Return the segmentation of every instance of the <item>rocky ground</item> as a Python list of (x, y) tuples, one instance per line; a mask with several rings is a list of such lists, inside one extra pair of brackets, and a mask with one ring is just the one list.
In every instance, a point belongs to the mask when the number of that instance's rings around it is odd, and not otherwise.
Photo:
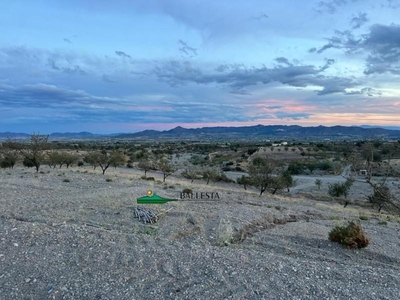
[[(200, 181), (192, 183), (183, 179), (168, 177), (166, 184), (140, 179), (141, 173), (129, 169), (108, 170), (105, 176), (88, 168), (58, 169), (42, 168), (43, 173), (35, 174), (33, 170), (19, 168), (0, 171), (0, 299), (270, 299), (397, 299), (400, 294), (400, 223), (397, 217), (378, 213), (365, 207), (351, 206), (345, 209), (337, 203), (305, 199), (298, 195), (259, 196), (255, 190), (244, 191), (240, 186), (229, 184), (206, 184)], [(184, 187), (197, 191), (218, 192), (220, 199), (206, 202), (172, 202), (162, 205), (146, 205), (161, 216), (156, 224), (144, 225), (134, 218), (133, 209), (137, 207), (136, 198), (146, 195), (148, 188), (162, 197), (177, 198)], [(360, 250), (349, 250), (328, 240), (328, 232), (337, 224), (341, 224), (348, 220), (359, 220), (371, 241), (370, 247)], [(157, 179), (161, 179), (160, 174), (149, 174)]]

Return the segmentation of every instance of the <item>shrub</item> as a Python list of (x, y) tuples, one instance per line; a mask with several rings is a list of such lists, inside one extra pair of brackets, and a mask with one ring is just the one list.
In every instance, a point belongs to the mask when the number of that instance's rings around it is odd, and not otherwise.
[(384, 226), (387, 226), (389, 224), (385, 221), (380, 221), (379, 220), (378, 225)]
[(153, 177), (146, 177), (145, 179), (148, 181), (153, 181), (156, 179)]
[(107, 177), (106, 182), (113, 182), (113, 179), (112, 178), (108, 178)]
[(77, 164), (79, 168), (80, 167), (84, 166), (84, 162), (83, 161), (79, 161)]
[(364, 215), (358, 217), (360, 218), (358, 219), (366, 221), (369, 219), (367, 216), (362, 216)]
[(192, 194), (193, 192), (191, 189), (187, 188), (186, 188), (182, 190), (182, 193), (185, 194)]
[(11, 168), (11, 167), (10, 163), (6, 160), (2, 160), (0, 164), (0, 167), (3, 168)]
[(29, 159), (28, 158), (24, 158), (23, 161), (23, 166), (26, 167), (30, 168), (35, 166), (33, 162)]
[(360, 224), (357, 224), (353, 222), (349, 222), (347, 226), (335, 226), (329, 233), (329, 240), (341, 244), (350, 248), (363, 248), (368, 246), (370, 241), (368, 237), (366, 237)]
[(70, 180), (66, 178), (62, 181), (65, 182), (70, 182)]

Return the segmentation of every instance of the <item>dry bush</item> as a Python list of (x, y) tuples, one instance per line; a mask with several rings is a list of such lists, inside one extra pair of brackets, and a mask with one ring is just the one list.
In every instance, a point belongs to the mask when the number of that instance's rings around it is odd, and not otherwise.
[(336, 226), (330, 231), (329, 236), (329, 240), (333, 241), (353, 249), (358, 248), (364, 248), (368, 246), (370, 241), (368, 237), (366, 237), (362, 228), (360, 224), (357, 224), (353, 222), (349, 222), (347, 226)]

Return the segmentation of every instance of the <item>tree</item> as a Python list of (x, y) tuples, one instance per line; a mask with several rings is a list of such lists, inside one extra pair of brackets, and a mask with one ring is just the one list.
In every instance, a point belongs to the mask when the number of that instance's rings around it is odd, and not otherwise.
[[(60, 165), (61, 160), (61, 156), (59, 151), (54, 151), (54, 150), (52, 151), (47, 153), (47, 157), (46, 162), (49, 167), (53, 167), (54, 169), (59, 163)], [(61, 166), (60, 167), (61, 169)]]
[(282, 182), (283, 186), (287, 188), (287, 192), (290, 192), (290, 187), (292, 187), (296, 185), (296, 182), (293, 177), (290, 171), (286, 170), (281, 174), (280, 178)]
[(333, 196), (334, 197), (339, 197), (344, 196), (345, 200), (344, 208), (345, 207), (350, 203), (347, 201), (347, 197), (351, 187), (354, 182), (354, 180), (350, 178), (349, 178), (345, 181), (347, 182), (339, 182), (332, 184), (329, 185), (329, 189), (328, 191), (329, 195)]
[(244, 189), (247, 190), (247, 186), (252, 185), (253, 183), (251, 179), (251, 177), (243, 175), (242, 176), (237, 178), (237, 183), (241, 185), (243, 185)]
[(378, 185), (373, 188), (373, 194), (367, 197), (367, 198), (372, 205), (378, 207), (378, 212), (382, 211), (381, 210), (393, 197), (388, 186), (385, 184), (381, 185)]
[(85, 162), (92, 166), (94, 170), (95, 170), (98, 164), (97, 161), (98, 160), (97, 157), (99, 156), (99, 152), (95, 151), (91, 151), (93, 152), (88, 152), (84, 157), (83, 159), (84, 161)]
[(36, 171), (37, 172), (38, 172), (41, 165), (45, 160), (44, 150), (48, 147), (48, 135), (42, 135), (34, 133), (30, 136), (30, 142), (27, 147), (26, 149), (22, 149), (21, 152), (22, 156), (23, 156), (25, 161), (28, 162), (35, 167)]
[(249, 174), (254, 185), (259, 188), (260, 192), (260, 197), (269, 186), (271, 182), (272, 173), (275, 169), (275, 165), (273, 161), (269, 160), (268, 158), (260, 157), (255, 157), (252, 161), (249, 167)]
[(125, 164), (126, 160), (125, 155), (120, 151), (113, 151), (110, 156), (111, 157), (111, 161), (110, 165), (116, 169), (117, 167)]
[(14, 152), (8, 152), (4, 154), (0, 161), (1, 168), (9, 168), (13, 169), (18, 159), (18, 155)]
[(203, 179), (206, 179), (207, 181), (206, 185), (207, 183), (208, 185), (210, 180), (215, 180), (218, 176), (218, 171), (216, 169), (212, 168), (206, 168), (203, 172)]
[(145, 177), (147, 176), (147, 172), (153, 168), (153, 166), (152, 162), (148, 159), (141, 159), (138, 164), (138, 168), (144, 171), (145, 173)]
[(316, 178), (315, 183), (318, 188), (319, 191), (322, 185), (322, 180), (321, 179), (317, 179)]
[(165, 182), (166, 178), (172, 174), (176, 170), (174, 166), (169, 161), (164, 158), (162, 158), (158, 163), (158, 168), (163, 174), (163, 182)]
[(9, 168), (13, 169), (18, 159), (18, 155), (17, 151), (20, 147), (18, 143), (14, 141), (7, 137), (6, 141), (1, 144), (0, 145), (2, 145), (2, 150), (0, 154), (0, 160), (1, 168)]
[(60, 169), (63, 163), (64, 164), (69, 168), (69, 166), (76, 162), (79, 158), (79, 156), (73, 153), (65, 152), (61, 152), (61, 156)]
[(285, 185), (284, 181), (283, 181), (281, 176), (271, 176), (268, 181), (267, 186), (267, 187), (272, 189), (272, 194), (274, 194), (279, 190), (284, 188), (285, 186)]
[(84, 157), (89, 160), (91, 164), (95, 163), (100, 166), (100, 167), (104, 176), (106, 170), (108, 169), (110, 165), (113, 166), (117, 166), (121, 165), (125, 163), (125, 157), (123, 153), (121, 151), (115, 150), (111, 152), (105, 151), (107, 150), (104, 150), (100, 151), (96, 151), (88, 156)]
[(197, 167), (193, 166), (187, 166), (183, 172), (182, 171), (182, 176), (186, 178), (191, 180), (191, 183), (198, 177), (199, 173), (199, 169)]

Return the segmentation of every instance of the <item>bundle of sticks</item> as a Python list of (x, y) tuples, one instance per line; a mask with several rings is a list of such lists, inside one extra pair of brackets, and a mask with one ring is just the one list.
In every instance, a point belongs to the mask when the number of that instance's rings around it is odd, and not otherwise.
[(134, 217), (139, 219), (139, 220), (143, 221), (144, 224), (150, 223), (151, 224), (156, 223), (158, 219), (157, 214), (152, 211), (142, 207), (136, 207), (138, 208), (134, 208)]

